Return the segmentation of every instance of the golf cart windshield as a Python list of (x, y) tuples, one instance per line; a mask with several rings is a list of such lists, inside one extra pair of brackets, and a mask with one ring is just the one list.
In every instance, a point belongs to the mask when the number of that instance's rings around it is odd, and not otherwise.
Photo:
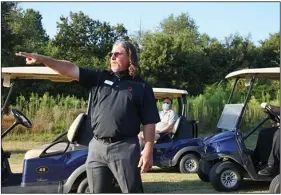
[[(260, 79), (264, 79), (279, 80), (280, 78), (280, 67), (276, 67), (272, 68), (263, 68), (249, 69), (245, 69), (237, 71), (230, 73), (224, 78), (229, 79), (235, 78), (236, 80), (234, 85), (230, 96), (228, 102), (225, 106), (222, 113), (217, 125), (218, 128), (224, 130), (234, 130), (238, 128), (239, 126), (249, 99), (253, 86), (255, 79), (259, 78)], [(245, 102), (242, 104), (230, 104), (233, 93), (236, 87), (237, 82), (242, 79), (246, 82), (249, 82), (249, 87)]]

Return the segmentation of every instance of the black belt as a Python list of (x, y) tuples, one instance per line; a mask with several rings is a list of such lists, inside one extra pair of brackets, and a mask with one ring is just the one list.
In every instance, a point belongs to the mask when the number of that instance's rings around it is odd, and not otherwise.
[(127, 138), (110, 137), (102, 138), (98, 138), (95, 134), (94, 137), (95, 139), (104, 143), (109, 144), (124, 140), (125, 139)]

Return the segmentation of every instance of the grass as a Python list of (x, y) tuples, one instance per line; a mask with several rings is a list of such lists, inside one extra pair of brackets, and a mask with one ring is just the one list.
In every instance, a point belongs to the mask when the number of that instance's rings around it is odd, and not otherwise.
[[(196, 174), (185, 174), (179, 173), (174, 169), (161, 169), (157, 167), (153, 167), (151, 171), (142, 175), (142, 177), (145, 193), (200, 193), (218, 193), (213, 188), (210, 183), (206, 183), (201, 181)], [(5, 151), (8, 151), (12, 153), (11, 157), (9, 161), (13, 172), (22, 172), (23, 162), (24, 155), (27, 150), (38, 147), (38, 146), (42, 145), (42, 142), (26, 141), (15, 141), (3, 140), (2, 144)], [(240, 190), (235, 193), (268, 193), (269, 183), (262, 182), (244, 181), (242, 186)]]
[(6, 141), (11, 142), (29, 142), (33, 143), (40, 142), (45, 142), (43, 143), (49, 142), (53, 140), (59, 135), (58, 133), (48, 132), (26, 132), (18, 134), (14, 133), (9, 133), (4, 139), (6, 143)]
[[(167, 169), (168, 170), (164, 170), (156, 167), (152, 167), (154, 168), (148, 173), (142, 175), (142, 179), (144, 183), (144, 189), (146, 193), (197, 193), (201, 194), (206, 193), (219, 193), (214, 190), (210, 183), (203, 182), (198, 178), (197, 174), (187, 174), (177, 173), (176, 171)], [(240, 190), (235, 193), (267, 193), (268, 191), (269, 183), (261, 183), (250, 181), (244, 181), (242, 186)]]
[(38, 142), (26, 141), (22, 142), (18, 141), (8, 141), (2, 140), (2, 144), (3, 148), (4, 151), (11, 152), (11, 158), (9, 158), (9, 162), (11, 167), (12, 172), (13, 172), (17, 173), (22, 172), (24, 155), (25, 155), (26, 151), (31, 150), (29, 149), (35, 148), (43, 144), (41, 143), (43, 142)]

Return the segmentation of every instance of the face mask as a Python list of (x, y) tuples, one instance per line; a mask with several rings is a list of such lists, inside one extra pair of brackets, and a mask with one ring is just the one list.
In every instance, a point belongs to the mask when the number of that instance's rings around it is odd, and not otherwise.
[(165, 103), (162, 105), (163, 110), (167, 111), (168, 109), (169, 111), (169, 106), (170, 108), (169, 104)]

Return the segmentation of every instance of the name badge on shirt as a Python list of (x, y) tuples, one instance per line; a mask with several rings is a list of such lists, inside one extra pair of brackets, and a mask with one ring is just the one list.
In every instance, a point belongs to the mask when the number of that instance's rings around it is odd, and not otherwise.
[(113, 85), (113, 82), (108, 80), (105, 80), (104, 83), (109, 85)]

